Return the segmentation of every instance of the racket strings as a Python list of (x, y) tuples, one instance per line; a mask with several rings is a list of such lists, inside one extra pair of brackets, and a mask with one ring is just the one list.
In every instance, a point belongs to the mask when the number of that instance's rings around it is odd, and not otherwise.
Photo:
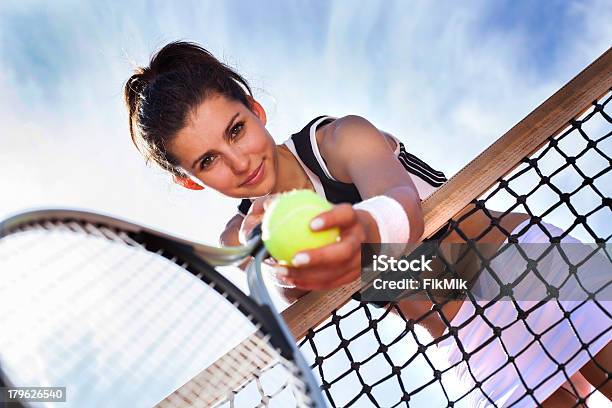
[[(273, 406), (292, 407), (308, 401), (298, 370), (277, 351), (255, 317), (239, 312), (240, 301), (225, 293), (214, 280), (208, 284), (184, 272), (190, 264), (163, 248), (150, 252), (128, 232), (87, 222), (71, 221), (65, 223), (54, 220), (27, 225), (0, 240), (0, 311), (0, 327), (11, 329), (0, 331), (0, 365), (15, 385), (66, 386), (70, 393), (67, 406), (107, 406), (110, 398), (115, 406), (152, 406), (196, 376), (198, 381), (166, 399), (164, 406)], [(246, 338), (250, 339), (221, 364), (212, 364)]]

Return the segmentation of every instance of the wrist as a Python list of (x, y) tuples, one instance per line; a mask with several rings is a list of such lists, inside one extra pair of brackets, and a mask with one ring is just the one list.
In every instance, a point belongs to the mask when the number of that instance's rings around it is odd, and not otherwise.
[(354, 210), (361, 210), (367, 213), (371, 219), (366, 218), (366, 223), (369, 227), (370, 238), (376, 238), (374, 242), (406, 244), (409, 240), (410, 236), (410, 223), (405, 209), (396, 199), (383, 195), (378, 195), (353, 205)]
[(360, 224), (363, 226), (366, 237), (363, 243), (369, 244), (366, 248), (362, 244), (361, 250), (369, 254), (369, 250), (373, 254), (380, 254), (381, 250), (380, 237), (376, 221), (370, 213), (364, 210), (359, 209), (355, 209), (356, 215)]
[(356, 204), (352, 207), (357, 211), (362, 211), (368, 214), (362, 216), (363, 222), (367, 227), (368, 231), (366, 233), (370, 243), (378, 243), (381, 245), (375, 245), (375, 252), (380, 254), (384, 244), (393, 244), (385, 247), (385, 252), (389, 252), (392, 256), (403, 254), (404, 249), (410, 238), (410, 223), (406, 212), (402, 205), (395, 199), (384, 195), (375, 196)]
[(369, 243), (380, 243), (381, 241), (380, 236), (376, 222), (372, 215), (367, 211), (359, 209), (355, 209), (356, 215), (359, 222), (362, 226), (364, 230), (366, 237), (364, 242)]

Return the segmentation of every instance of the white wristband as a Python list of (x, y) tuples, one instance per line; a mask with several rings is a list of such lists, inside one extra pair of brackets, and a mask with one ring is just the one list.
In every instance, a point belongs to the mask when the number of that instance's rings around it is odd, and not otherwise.
[(357, 204), (353, 205), (353, 209), (367, 211), (372, 216), (377, 224), (381, 243), (400, 243), (407, 244), (410, 234), (410, 227), (408, 217), (402, 205), (394, 199), (387, 196), (382, 195), (370, 198)]

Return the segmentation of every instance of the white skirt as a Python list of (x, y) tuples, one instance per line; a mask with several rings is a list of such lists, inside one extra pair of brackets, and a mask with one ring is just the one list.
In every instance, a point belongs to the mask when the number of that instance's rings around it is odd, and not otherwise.
[[(547, 301), (532, 311), (523, 319), (519, 319), (517, 308), (509, 299), (490, 303), (492, 290), (499, 294), (499, 287), (488, 273), (481, 274), (472, 291), (484, 296), (475, 303), (484, 308), (484, 317), (475, 313), (475, 305), (470, 301), (465, 301), (451, 322), (451, 327), (457, 327), (470, 320), (468, 324), (457, 331), (456, 338), (452, 336), (439, 343), (439, 349), (446, 357), (464, 390), (473, 390), (467, 397), (468, 405), (475, 407), (496, 406), (532, 407), (545, 400), (606, 345), (612, 338), (611, 298), (612, 285), (608, 285), (606, 293), (598, 293), (595, 300), (586, 300), (587, 294), (582, 288), (594, 293), (610, 281), (610, 261), (603, 256), (594, 256), (578, 268), (579, 282), (573, 277), (560, 290), (560, 300)], [(491, 261), (491, 268), (503, 283), (511, 283), (526, 269), (526, 261), (515, 251), (507, 251)], [(567, 278), (568, 264), (557, 251), (553, 251), (537, 263), (538, 270), (562, 271), (566, 273), (547, 273), (546, 280), (553, 285)], [(531, 310), (546, 293), (545, 285), (535, 285), (532, 278), (529, 285), (518, 285), (515, 292), (517, 302), (522, 310)], [(549, 243), (549, 237), (535, 224), (519, 238), (519, 243)], [(582, 244), (575, 238), (567, 235), (561, 243), (574, 243), (573, 248), (584, 248), (583, 253), (591, 253), (594, 247)], [(531, 259), (537, 259), (545, 245), (525, 246)], [(553, 225), (541, 223), (552, 236), (559, 236), (563, 231)], [(516, 234), (529, 222), (525, 221), (511, 233)], [(492, 326), (505, 328), (496, 337)], [(458, 342), (469, 356), (467, 363)], [(569, 312), (569, 317), (565, 317), (564, 312)]]

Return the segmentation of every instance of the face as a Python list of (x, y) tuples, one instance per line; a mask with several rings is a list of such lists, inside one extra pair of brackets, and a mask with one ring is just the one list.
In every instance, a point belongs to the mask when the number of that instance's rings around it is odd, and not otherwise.
[(276, 182), (277, 154), (275, 142), (265, 127), (265, 112), (257, 102), (253, 103), (253, 112), (240, 102), (231, 100), (223, 96), (214, 96), (206, 99), (192, 114), (186, 127), (180, 130), (172, 141), (169, 151), (184, 170), (207, 186), (227, 196), (237, 198), (249, 198), (262, 196), (271, 192)]

